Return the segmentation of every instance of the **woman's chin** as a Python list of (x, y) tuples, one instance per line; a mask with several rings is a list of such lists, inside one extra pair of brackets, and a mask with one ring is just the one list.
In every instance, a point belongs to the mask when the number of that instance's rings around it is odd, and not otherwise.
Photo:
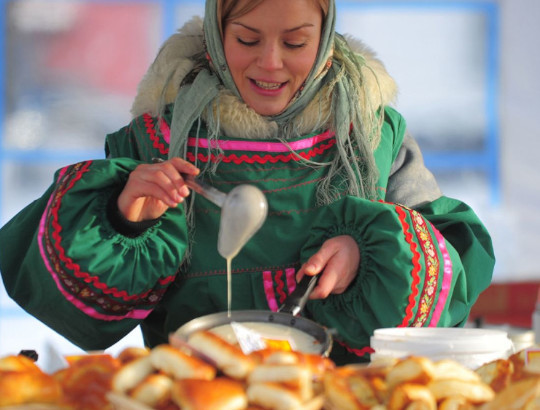
[(250, 104), (248, 101), (248, 106), (260, 115), (265, 116), (273, 116), (278, 114), (282, 112), (286, 108), (286, 104), (281, 104), (283, 103), (277, 104), (270, 102), (266, 103), (262, 101), (252, 101)]

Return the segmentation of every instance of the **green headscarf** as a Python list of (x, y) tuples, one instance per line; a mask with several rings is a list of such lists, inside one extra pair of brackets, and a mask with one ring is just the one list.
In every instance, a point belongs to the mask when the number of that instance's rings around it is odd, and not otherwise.
[[(377, 172), (372, 153), (378, 142), (379, 121), (375, 109), (370, 108), (363, 86), (362, 69), (364, 65), (364, 60), (352, 52), (343, 37), (335, 33), (335, 25), (336, 13), (334, 0), (329, 0), (329, 9), (324, 21), (319, 48), (315, 63), (303, 85), (283, 112), (266, 118), (277, 123), (280, 130), (280, 136), (294, 135), (294, 120), (314, 98), (331, 98), (331, 127), (335, 131), (339, 155), (330, 163), (313, 165), (330, 167), (329, 176), (319, 187), (320, 197), (323, 203), (332, 202), (343, 188), (343, 184), (338, 188), (332, 185), (335, 176), (340, 176), (340, 181), (345, 181), (345, 190), (355, 196), (374, 197)], [(200, 124), (202, 112), (217, 101), (220, 90), (227, 89), (241, 99), (240, 95), (231, 75), (225, 56), (217, 12), (217, 0), (207, 0), (204, 21), (204, 38), (211, 65), (200, 66), (192, 83), (180, 87), (175, 103), (171, 127), (171, 137), (169, 157), (179, 156), (185, 157), (188, 133), (196, 122)], [(219, 111), (211, 108), (207, 112), (206, 125), (209, 139), (219, 139)], [(365, 104), (361, 107), (350, 95), (357, 95)], [(319, 96), (324, 88), (329, 90), (323, 97)]]
[[(268, 118), (279, 123), (284, 123), (295, 117), (300, 112), (305, 108), (319, 90), (324, 81), (327, 68), (327, 63), (332, 54), (335, 30), (335, 5), (332, 0), (329, 5), (329, 9), (324, 23), (319, 47), (316, 60), (301, 90), (295, 96), (283, 112)], [(222, 40), (217, 13), (217, 0), (207, 0), (206, 5), (204, 25), (204, 32), (207, 49), (212, 62), (215, 67), (217, 75), (225, 87), (233, 92), (237, 97), (241, 97), (232, 78), (224, 53)]]

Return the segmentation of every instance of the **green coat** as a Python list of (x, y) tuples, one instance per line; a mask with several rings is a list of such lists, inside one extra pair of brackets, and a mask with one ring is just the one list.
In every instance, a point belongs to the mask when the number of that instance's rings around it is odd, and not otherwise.
[[(378, 182), (379, 201), (344, 196), (329, 206), (315, 206), (316, 184), (325, 174), (325, 168), (308, 167), (277, 140), (247, 140), (228, 138), (222, 140), (223, 155), (216, 174), (208, 181), (225, 193), (240, 183), (251, 183), (261, 188), (268, 198), (269, 214), (265, 224), (232, 262), (232, 308), (275, 310), (295, 286), (295, 271), (331, 236), (350, 234), (359, 244), (361, 261), (357, 277), (343, 294), (309, 302), (302, 314), (338, 332), (331, 357), (339, 364), (369, 359), (369, 338), (375, 328), (402, 326), (460, 326), (465, 323), (473, 303), (491, 281), (494, 259), (490, 237), (474, 212), (465, 203), (444, 196), (412, 208), (392, 202), (399, 187), (391, 185), (398, 177), (395, 165), (404, 141), (406, 123), (397, 112), (387, 108), (381, 142), (374, 155), (381, 175)], [(184, 206), (169, 210), (155, 223), (133, 238), (119, 233), (114, 224), (114, 199), (135, 166), (154, 157), (167, 157), (170, 116), (168, 112), (162, 123), (148, 115), (137, 117), (130, 125), (107, 137), (107, 159), (82, 162), (59, 170), (52, 185), (42, 197), (28, 206), (0, 230), (0, 269), (8, 293), (20, 306), (77, 345), (90, 350), (107, 348), (140, 324), (150, 347), (167, 341), (167, 335), (189, 320), (210, 313), (227, 310), (226, 262), (216, 251), (220, 209), (202, 197), (194, 195), (195, 220), (190, 260), (185, 260), (188, 238)], [(323, 132), (289, 141), (297, 154), (322, 163), (333, 154), (336, 144), (331, 133)], [(203, 137), (195, 153), (195, 139), (190, 139), (188, 160), (210, 161)]]

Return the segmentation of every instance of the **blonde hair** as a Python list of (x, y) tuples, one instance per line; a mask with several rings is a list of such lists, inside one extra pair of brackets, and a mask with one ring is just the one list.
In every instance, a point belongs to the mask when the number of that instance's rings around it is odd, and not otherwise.
[[(244, 15), (253, 10), (265, 0), (217, 0), (217, 17), (221, 34), (223, 35), (223, 28), (226, 22)], [(323, 19), (328, 15), (329, 5), (330, 0), (312, 0), (317, 3), (318, 3), (323, 13)]]

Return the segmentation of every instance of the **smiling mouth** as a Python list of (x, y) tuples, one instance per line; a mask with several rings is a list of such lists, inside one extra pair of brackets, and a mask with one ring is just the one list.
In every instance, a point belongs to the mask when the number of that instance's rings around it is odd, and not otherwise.
[(252, 80), (254, 84), (258, 86), (260, 88), (267, 90), (276, 90), (282, 87), (285, 83), (264, 82), (262, 81)]

